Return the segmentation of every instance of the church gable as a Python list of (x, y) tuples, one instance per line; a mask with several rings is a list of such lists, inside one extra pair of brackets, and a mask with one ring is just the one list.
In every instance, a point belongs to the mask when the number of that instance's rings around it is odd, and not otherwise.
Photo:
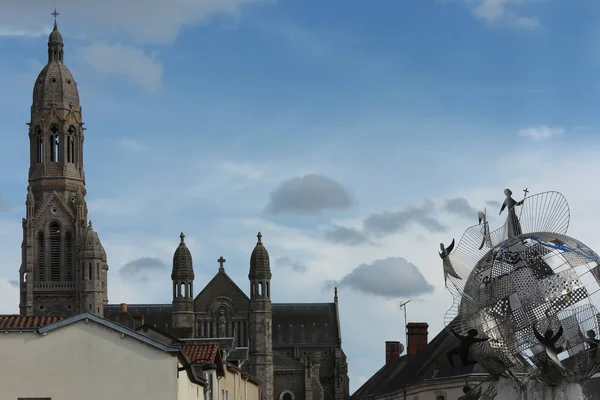
[(246, 295), (225, 272), (219, 271), (198, 295), (194, 301), (194, 308), (197, 313), (210, 313), (212, 304), (216, 298), (227, 298), (232, 304), (234, 306), (237, 313), (249, 311), (249, 299)]
[(71, 209), (67, 206), (57, 193), (56, 191), (51, 193), (43, 204), (43, 206), (39, 208), (37, 213), (38, 221), (45, 223), (51, 220), (59, 220), (63, 221), (66, 219), (75, 220), (75, 216)]

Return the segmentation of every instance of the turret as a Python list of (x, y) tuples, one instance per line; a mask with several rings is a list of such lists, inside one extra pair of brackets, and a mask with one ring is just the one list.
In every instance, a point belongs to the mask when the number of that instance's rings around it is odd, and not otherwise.
[(250, 374), (255, 376), (264, 383), (261, 388), (265, 399), (273, 399), (273, 361), (272, 338), (272, 306), (270, 297), (271, 291), (271, 277), (270, 262), (268, 253), (262, 242), (262, 236), (260, 231), (257, 235), (258, 240), (250, 258), (250, 268), (248, 277), (250, 282), (250, 299), (249, 332), (252, 332), (249, 347), (249, 359), (247, 363)]
[(90, 220), (82, 239), (82, 244), (78, 259), (79, 259), (78, 278), (79, 286), (80, 312), (88, 312), (103, 316), (103, 306), (105, 302), (104, 289), (105, 289), (107, 265), (106, 257), (106, 253), (99, 239), (98, 235), (94, 230)]
[(184, 241), (185, 236), (182, 231), (180, 235), (181, 241), (173, 256), (173, 267), (171, 277), (173, 286), (172, 331), (173, 335), (178, 338), (191, 338), (195, 336), (193, 289), (194, 274), (192, 258), (191, 254)]

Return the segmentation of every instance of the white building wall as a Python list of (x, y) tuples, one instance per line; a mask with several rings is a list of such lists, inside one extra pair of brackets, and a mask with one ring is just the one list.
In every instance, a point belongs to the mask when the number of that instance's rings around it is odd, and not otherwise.
[[(92, 321), (87, 322), (83, 320), (48, 332), (45, 336), (29, 332), (0, 334), (0, 351), (3, 361), (0, 365), (0, 385), (2, 392), (0, 398), (5, 399), (47, 397), (53, 400), (159, 400), (176, 399), (181, 386), (187, 386), (182, 383), (178, 384), (177, 371), (178, 359), (159, 349), (122, 334)], [(189, 397), (192, 390), (186, 390), (188, 396), (181, 399), (196, 399), (199, 397)], [(187, 376), (185, 372), (179, 374), (181, 381), (187, 380)]]
[[(179, 372), (178, 385), (178, 400), (205, 400), (204, 391), (204, 387), (201, 386), (190, 381), (188, 374), (186, 371)], [(180, 367), (183, 365), (179, 364), (177, 365)]]

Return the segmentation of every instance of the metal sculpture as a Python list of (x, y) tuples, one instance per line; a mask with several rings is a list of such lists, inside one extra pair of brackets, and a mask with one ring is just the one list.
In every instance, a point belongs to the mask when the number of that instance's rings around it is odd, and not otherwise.
[(522, 381), (534, 381), (555, 386), (564, 382), (580, 383), (588, 379), (600, 369), (597, 355), (600, 342), (596, 337), (600, 324), (600, 314), (589, 298), (600, 290), (600, 257), (583, 243), (566, 235), (569, 224), (570, 211), (566, 200), (559, 192), (547, 192), (525, 197), (522, 201), (513, 200), (511, 190), (507, 189), (500, 213), (506, 208), (509, 213), (502, 227), (491, 231), (485, 212), (479, 213), (478, 224), (467, 229), (456, 246), (446, 249), (442, 247), (442, 256), (447, 289), (452, 293), (454, 302), (445, 319), (445, 325), (452, 334), (462, 338), (480, 336), (490, 340), (479, 339), (467, 345), (462, 339), (459, 348), (449, 351), (448, 358), (463, 354), (462, 348), (470, 349), (472, 359), (464, 358), (469, 365), (476, 361), (493, 376)]

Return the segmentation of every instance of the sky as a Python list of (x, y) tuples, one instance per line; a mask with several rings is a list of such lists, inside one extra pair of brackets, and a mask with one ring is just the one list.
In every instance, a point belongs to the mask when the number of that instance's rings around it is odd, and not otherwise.
[(194, 257), (196, 292), (218, 271), (217, 257), (226, 257), (225, 270), (247, 293), (249, 260), (259, 230), (271, 257), (273, 302), (332, 302), (334, 286), (338, 286), (343, 348), (348, 357), (351, 392), (385, 364), (385, 340), (404, 340), (404, 314), (397, 304), (408, 299), (408, 322), (428, 322), (430, 339), (440, 331), (453, 298), (445, 289), (438, 243), (449, 243), (477, 220), (477, 212), (487, 207), (491, 225), (501, 226), (504, 216), (497, 216), (507, 187), (519, 198), (526, 187), (532, 193), (556, 190), (566, 195), (572, 212), (569, 234), (600, 251), (595, 205), (600, 191), (593, 176), (600, 168), (600, 57), (599, 2), (580, 0), (379, 0), (375, 1), (237, 0), (107, 0), (102, 2), (22, 0), (3, 0), (0, 21), (0, 133), (5, 151), (0, 163), (0, 313), (18, 313), (18, 275), (28, 168), (28, 123), (34, 80), (47, 61), (46, 45), (55, 4), (59, 12), (58, 25), (65, 41), (65, 61), (78, 83), (86, 129), (85, 166), (89, 214), (108, 254), (110, 303), (171, 303), (170, 268), (181, 230)]

